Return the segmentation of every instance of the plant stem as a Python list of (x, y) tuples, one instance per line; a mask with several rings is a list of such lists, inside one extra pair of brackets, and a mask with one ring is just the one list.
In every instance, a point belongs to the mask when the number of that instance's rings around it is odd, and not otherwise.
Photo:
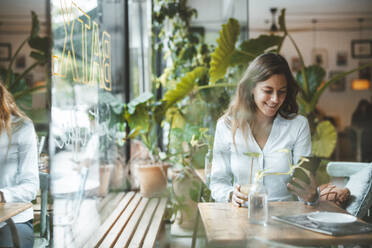
[(287, 35), (291, 41), (291, 42), (295, 48), (300, 59), (302, 65), (301, 72), (304, 84), (304, 90), (306, 95), (310, 94), (309, 93), (309, 89), (307, 80), (305, 72), (305, 66), (303, 57), (298, 47), (293, 38), (290, 34), (287, 34)]
[(220, 84), (208, 85), (198, 86), (197, 89), (199, 91), (203, 89), (213, 88), (222, 87), (236, 87), (237, 85), (238, 84), (226, 83), (222, 83)]
[(282, 40), (279, 45), (277, 51), (279, 54), (281, 49), (281, 48), (287, 35), (287, 33), (286, 31), (282, 39)]
[(174, 117), (172, 117), (170, 123), (169, 123), (170, 125), (168, 134), (168, 138), (167, 151), (169, 151), (170, 147), (170, 141), (172, 129), (173, 121), (174, 121)]
[(45, 88), (45, 86), (43, 85), (41, 86), (30, 88), (26, 90), (24, 90), (20, 92), (18, 92), (13, 95), (15, 100), (16, 100), (21, 97), (34, 91)]

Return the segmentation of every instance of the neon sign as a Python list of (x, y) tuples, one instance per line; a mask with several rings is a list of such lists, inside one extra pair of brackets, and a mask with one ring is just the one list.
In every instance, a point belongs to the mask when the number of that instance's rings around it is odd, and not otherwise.
[[(91, 17), (72, 1), (71, 1), (69, 6), (63, 6), (63, 0), (61, 0), (61, 10), (63, 15), (64, 33), (65, 33), (63, 49), (61, 55), (52, 54), (52, 75), (62, 77), (66, 77), (67, 73), (70, 72), (74, 82), (91, 85), (97, 84), (101, 88), (111, 92), (112, 87), (111, 78), (111, 38), (108, 32), (104, 31), (100, 35), (98, 22), (91, 21)], [(81, 53), (79, 53), (81, 60), (77, 64), (77, 47), (74, 46), (74, 32), (77, 33), (79, 32), (74, 30), (81, 28)], [(88, 37), (91, 40), (89, 48), (88, 44)]]

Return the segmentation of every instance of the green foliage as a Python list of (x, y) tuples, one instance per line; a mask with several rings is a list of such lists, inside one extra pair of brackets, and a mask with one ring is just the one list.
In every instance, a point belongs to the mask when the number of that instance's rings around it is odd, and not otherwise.
[(194, 71), (189, 72), (182, 78), (181, 79), (179, 83), (177, 83), (176, 88), (171, 90), (168, 90), (165, 94), (162, 101), (166, 102), (166, 108), (170, 108), (168, 107), (171, 106), (175, 103), (181, 100), (186, 96), (192, 92), (197, 84), (196, 83), (197, 79), (201, 78), (207, 71), (207, 69), (203, 67), (198, 67), (193, 70)]
[(235, 49), (235, 43), (237, 42), (238, 36), (240, 32), (240, 27), (237, 19), (229, 19), (227, 24), (222, 25), (222, 29), (220, 32), (220, 36), (217, 40), (218, 46), (215, 50), (211, 55), (210, 70), (209, 72), (210, 76), (210, 80), (213, 85), (218, 79), (223, 78), (230, 63), (231, 58)]
[(312, 154), (318, 157), (323, 157), (327, 158), (331, 156), (334, 149), (336, 145), (337, 137), (337, 132), (334, 126), (328, 121), (322, 121), (316, 126), (316, 130), (312, 137)]
[(307, 77), (308, 88), (309, 92), (306, 92), (305, 82), (302, 73), (300, 72), (297, 73), (296, 78), (299, 86), (301, 90), (301, 94), (306, 101), (310, 102), (321, 85), (324, 79), (326, 73), (324, 69), (321, 67), (317, 65), (312, 65), (304, 68), (305, 74), (306, 79)]
[(154, 161), (160, 160), (159, 152), (160, 152), (157, 146), (157, 141), (156, 124), (160, 124), (164, 120), (170, 118), (169, 122), (172, 123), (176, 115), (177, 114), (169, 114), (168, 110), (172, 110), (177, 112), (177, 109), (171, 107), (182, 100), (194, 90), (196, 84), (195, 82), (201, 78), (205, 74), (206, 68), (198, 67), (188, 73), (176, 84), (175, 88), (166, 92), (163, 98), (158, 101), (154, 99), (153, 94), (147, 92), (140, 95), (127, 104), (123, 104), (119, 107), (114, 101), (113, 108), (121, 111), (120, 115), (122, 116), (121, 121), (122, 126), (126, 122), (127, 122), (131, 131), (130, 135), (134, 137), (137, 136), (141, 136), (142, 140), (152, 154)]
[(275, 51), (281, 42), (283, 38), (284, 37), (273, 35), (261, 35), (257, 38), (248, 40), (249, 41), (243, 41), (238, 49), (233, 53), (231, 61), (231, 65), (237, 65), (241, 64), (246, 66), (250, 62), (256, 57), (264, 52), (268, 49), (273, 48)]

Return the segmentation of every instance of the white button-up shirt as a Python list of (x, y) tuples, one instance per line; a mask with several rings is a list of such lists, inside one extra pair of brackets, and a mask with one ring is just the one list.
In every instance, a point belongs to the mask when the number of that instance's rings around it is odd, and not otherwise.
[[(274, 120), (270, 134), (263, 149), (260, 149), (248, 125), (247, 139), (244, 139), (241, 129), (237, 129), (236, 134), (236, 146), (233, 144), (232, 133), (222, 117), (217, 123), (213, 151), (213, 156), (210, 188), (214, 199), (219, 202), (227, 202), (235, 184), (249, 184), (259, 170), (267, 172), (289, 172), (289, 161), (297, 163), (302, 156), (310, 156), (311, 152), (311, 138), (310, 131), (307, 119), (301, 115), (297, 115), (294, 119), (288, 120), (277, 114)], [(292, 200), (293, 196), (287, 189), (287, 184), (290, 178), (290, 175), (270, 175), (264, 177), (263, 182), (268, 192), (268, 199), (271, 201), (279, 201)], [(257, 158), (245, 155), (246, 152), (260, 154)], [(290, 151), (289, 158), (287, 153), (278, 151), (286, 148)]]
[[(28, 120), (23, 121), (18, 118), (12, 118), (12, 123), (17, 123), (12, 126), (11, 143), (9, 146), (9, 137), (4, 129), (0, 135), (0, 190), (3, 194), (4, 198), (6, 202), (30, 202), (35, 198), (39, 188), (39, 184), (38, 159), (36, 134), (32, 122)], [(15, 223), (25, 222), (33, 218), (33, 209), (29, 208), (23, 212), (13, 217), (12, 218)], [(0, 223), (0, 227), (5, 226), (4, 222)]]

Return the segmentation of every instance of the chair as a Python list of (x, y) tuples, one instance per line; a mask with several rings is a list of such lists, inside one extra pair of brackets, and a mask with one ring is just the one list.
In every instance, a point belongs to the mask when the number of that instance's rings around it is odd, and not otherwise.
[(372, 163), (350, 162), (329, 162), (327, 165), (327, 172), (331, 177), (331, 182), (337, 186), (346, 187), (350, 190), (351, 197), (348, 202), (346, 206), (346, 210), (351, 214), (360, 218), (366, 217), (368, 212), (372, 205)]
[(48, 213), (48, 201), (49, 179), (49, 173), (39, 172), (40, 187), (41, 197), (41, 202), (40, 209), (41, 207), (40, 216), (40, 236), (35, 237), (35, 241), (34, 246), (35, 248), (44, 247), (49, 247), (50, 235), (50, 217)]

